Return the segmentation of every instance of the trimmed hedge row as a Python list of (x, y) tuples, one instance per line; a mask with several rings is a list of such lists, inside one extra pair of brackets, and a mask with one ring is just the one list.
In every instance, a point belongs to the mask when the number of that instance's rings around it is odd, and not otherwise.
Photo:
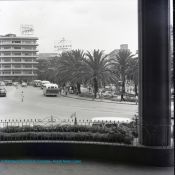
[(0, 133), (0, 140), (3, 141), (12, 141), (12, 140), (16, 141), (23, 140), (55, 140), (82, 141), (90, 141), (109, 142), (122, 143), (127, 144), (131, 144), (133, 139), (134, 138), (128, 135), (124, 135), (120, 133), (100, 133), (82, 132), (59, 132), (18, 132), (16, 133)]
[[(90, 126), (82, 125), (63, 125), (45, 126), (38, 125), (32, 126), (10, 126), (2, 128), (1, 128), (0, 132), (8, 133), (23, 132), (81, 132), (104, 133), (118, 133), (124, 135), (125, 135), (135, 128), (132, 128), (132, 125), (122, 124), (123, 125), (108, 128), (106, 127), (95, 127), (88, 125)], [(125, 127), (125, 128), (123, 127), (124, 125)]]

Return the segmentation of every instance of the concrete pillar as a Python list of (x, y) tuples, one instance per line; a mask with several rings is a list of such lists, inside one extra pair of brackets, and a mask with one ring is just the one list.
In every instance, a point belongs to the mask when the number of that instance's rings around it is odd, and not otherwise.
[(138, 0), (139, 20), (139, 57), (140, 61), (139, 66), (140, 69), (139, 76), (140, 85), (139, 90), (139, 103), (140, 129), (140, 143), (144, 145), (153, 146), (166, 146), (170, 145), (170, 133), (171, 135), (170, 126), (171, 121), (170, 114), (170, 80), (169, 76), (170, 64), (169, 53), (170, 48), (169, 43), (170, 43), (169, 34), (170, 23), (169, 16), (169, 0)]

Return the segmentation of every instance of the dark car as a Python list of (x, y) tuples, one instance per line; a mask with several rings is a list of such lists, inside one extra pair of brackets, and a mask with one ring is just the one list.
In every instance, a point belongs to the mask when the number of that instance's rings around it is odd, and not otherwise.
[(0, 88), (0, 96), (2, 97), (6, 97), (6, 93), (7, 93), (5, 88), (1, 87)]

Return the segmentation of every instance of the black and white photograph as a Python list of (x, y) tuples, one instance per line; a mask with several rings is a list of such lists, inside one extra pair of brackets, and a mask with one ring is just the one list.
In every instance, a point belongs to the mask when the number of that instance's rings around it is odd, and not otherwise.
[(107, 175), (174, 175), (174, 84), (173, 15), (173, 0), (162, 0), (156, 1), (148, 0), (62, 0), (0, 0), (0, 175)]

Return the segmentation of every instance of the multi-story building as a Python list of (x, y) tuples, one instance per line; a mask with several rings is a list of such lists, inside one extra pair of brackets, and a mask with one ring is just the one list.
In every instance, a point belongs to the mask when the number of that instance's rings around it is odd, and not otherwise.
[(38, 46), (37, 42), (38, 38), (36, 37), (21, 37), (17, 36), (14, 34), (6, 34), (8, 35), (0, 36), (0, 80), (4, 80), (23, 81), (30, 81), (34, 79), (37, 75), (37, 64), (36, 60), (38, 56), (37, 53), (38, 52), (37, 47)]

